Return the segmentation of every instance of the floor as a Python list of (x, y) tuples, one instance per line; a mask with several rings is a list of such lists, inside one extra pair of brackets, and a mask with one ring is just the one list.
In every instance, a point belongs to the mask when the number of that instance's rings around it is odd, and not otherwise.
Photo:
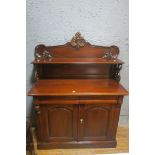
[(37, 154), (38, 155), (88, 155), (103, 154), (120, 153), (128, 153), (128, 135), (129, 131), (127, 126), (120, 126), (119, 128), (118, 126), (117, 139), (117, 147), (115, 148), (97, 148), (93, 149), (95, 148), (89, 149), (91, 148), (87, 149), (88, 148), (82, 149), (60, 149), (44, 150), (37, 150), (36, 139), (34, 135), (36, 134), (33, 134), (35, 145), (35, 151)]

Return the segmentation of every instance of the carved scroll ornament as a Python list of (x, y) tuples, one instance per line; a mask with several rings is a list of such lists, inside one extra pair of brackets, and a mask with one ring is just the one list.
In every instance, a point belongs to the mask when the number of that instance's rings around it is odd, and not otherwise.
[(85, 46), (86, 42), (84, 38), (82, 37), (80, 32), (77, 32), (73, 38), (72, 38), (70, 42), (71, 46), (76, 47), (74, 48), (78, 49)]

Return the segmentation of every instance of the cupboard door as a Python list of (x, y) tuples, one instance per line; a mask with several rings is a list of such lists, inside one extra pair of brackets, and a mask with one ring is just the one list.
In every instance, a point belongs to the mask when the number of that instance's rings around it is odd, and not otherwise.
[(75, 141), (77, 138), (77, 115), (78, 113), (76, 105), (42, 105), (41, 107), (41, 111), (40, 115), (42, 115), (41, 118), (42, 119), (40, 125), (41, 126), (43, 126), (43, 132), (44, 136), (43, 141), (51, 142), (55, 142), (62, 141), (60, 142), (67, 141)]
[(108, 133), (110, 118), (110, 106), (106, 106), (98, 104), (83, 104), (79, 106), (79, 122), (78, 120), (79, 128), (79, 141), (86, 140), (84, 141), (101, 140), (107, 140), (108, 138)]

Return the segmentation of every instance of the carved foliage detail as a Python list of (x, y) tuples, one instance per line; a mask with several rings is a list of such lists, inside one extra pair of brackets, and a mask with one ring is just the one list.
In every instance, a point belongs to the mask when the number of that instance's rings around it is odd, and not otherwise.
[(110, 50), (108, 51), (104, 54), (102, 58), (109, 59), (113, 59), (113, 61), (117, 61), (116, 60), (118, 56), (118, 53), (112, 53), (112, 51)]
[(82, 37), (80, 32), (77, 32), (73, 38), (72, 38), (70, 42), (71, 46), (72, 46), (78, 49), (85, 46), (86, 42), (84, 38)]
[(52, 56), (47, 50), (44, 50), (42, 54), (41, 54), (37, 52), (35, 54), (35, 59), (38, 61), (42, 60), (40, 59), (48, 60), (53, 57)]
[(114, 70), (114, 79), (119, 82), (121, 78), (120, 75), (120, 71), (122, 68), (122, 64), (116, 64)]
[(113, 56), (111, 52), (109, 51), (110, 52), (106, 52), (103, 57), (104, 58), (109, 59), (113, 58)]

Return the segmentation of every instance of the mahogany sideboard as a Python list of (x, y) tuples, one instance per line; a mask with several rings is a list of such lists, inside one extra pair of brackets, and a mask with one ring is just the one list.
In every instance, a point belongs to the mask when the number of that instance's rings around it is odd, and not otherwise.
[(94, 147), (116, 147), (116, 135), (120, 111), (124, 95), (128, 95), (128, 91), (119, 83), (120, 79), (120, 72), (123, 62), (117, 58), (119, 54), (119, 48), (116, 46), (112, 46), (108, 47), (92, 45), (83, 38), (79, 32), (65, 45), (52, 46), (38, 45), (35, 49), (35, 59), (32, 63), (34, 64), (34, 74), (36, 81), (34, 85), (28, 93), (29, 96), (33, 96), (33, 101), (36, 114), (37, 144), (39, 149), (62, 148), (71, 148)]

